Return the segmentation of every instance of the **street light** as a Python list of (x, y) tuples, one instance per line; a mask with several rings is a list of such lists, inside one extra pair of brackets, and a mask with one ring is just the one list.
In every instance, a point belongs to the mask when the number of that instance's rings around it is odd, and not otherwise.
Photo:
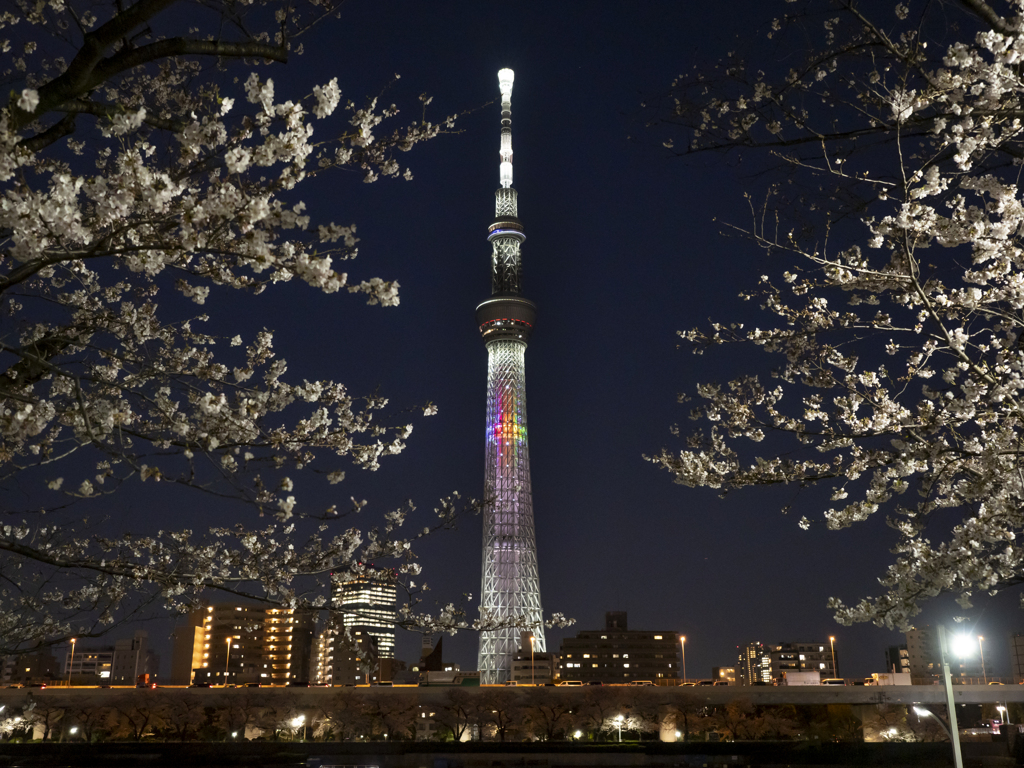
[(978, 638), (979, 649), (984, 682), (987, 686), (987, 673), (985, 669), (984, 655), (983, 650), (983, 643), (984, 637), (979, 635)]
[(683, 682), (686, 683), (686, 676), (685, 653), (685, 643), (686, 639), (685, 636), (680, 636), (681, 650), (682, 656), (682, 660)]
[(614, 720), (618, 727), (618, 740), (621, 744), (622, 738), (621, 739), (622, 730), (622, 724), (624, 720), (623, 715), (618, 715)]
[(535, 672), (534, 655), (535, 639), (533, 634), (531, 633), (530, 637), (531, 653), (531, 686), (535, 686)]
[(68, 687), (71, 688), (71, 680), (73, 663), (75, 651), (76, 643), (76, 638), (70, 638), (71, 648), (71, 657), (68, 670)]
[(292, 726), (297, 729), (302, 725), (303, 731), (303, 735), (302, 737), (305, 741), (305, 715), (300, 714), (294, 718), (291, 722)]
[(834, 645), (835, 640), (835, 636), (830, 636), (831, 655), (833, 664), (832, 673), (832, 677), (838, 677), (838, 672), (836, 664)]
[(226, 640), (227, 650), (225, 667), (224, 680), (224, 686), (227, 686), (230, 655), (231, 646), (232, 638), (229, 636)]
[(997, 712), (998, 710), (1000, 714), (1000, 721), (1001, 725), (1006, 723), (1005, 719), (1006, 713), (1006, 706), (996, 705)]
[[(952, 688), (952, 683), (947, 656), (947, 645), (945, 627), (939, 623), (937, 630), (939, 644), (941, 665), (946, 696), (946, 702), (948, 717), (948, 732), (953, 749), (955, 768), (963, 768), (963, 764), (959, 736), (959, 731), (956, 718), (955, 705)], [(972, 649), (973, 643), (966, 643), (960, 642), (960, 647), (964, 652), (959, 655), (969, 655)]]

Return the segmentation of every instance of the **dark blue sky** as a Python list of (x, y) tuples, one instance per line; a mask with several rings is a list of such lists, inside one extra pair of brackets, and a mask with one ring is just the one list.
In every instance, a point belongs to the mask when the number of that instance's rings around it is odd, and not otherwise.
[[(668, 427), (687, 418), (675, 395), (703, 382), (766, 369), (757, 353), (739, 347), (698, 358), (678, 350), (676, 332), (715, 320), (749, 319), (752, 307), (736, 297), (763, 273), (785, 269), (739, 239), (721, 237), (719, 221), (744, 222), (744, 178), (731, 158), (710, 156), (691, 161), (670, 158), (643, 129), (642, 101), (665, 91), (675, 74), (741, 46), (775, 10), (763, 2), (521, 3), (350, 0), (341, 15), (306, 38), (305, 53), (283, 68), (270, 68), (280, 99), (337, 76), (345, 99), (378, 92), (396, 72), (403, 76), (385, 99), (411, 105), (421, 91), (434, 95), (431, 117), (475, 108), (457, 123), (458, 134), (439, 138), (403, 157), (416, 179), (363, 185), (356, 176), (322, 178), (304, 198), (315, 214), (358, 226), (361, 254), (350, 270), (354, 278), (383, 277), (401, 283), (401, 305), (395, 309), (365, 308), (355, 297), (320, 295), (295, 283), (277, 287), (243, 304), (250, 318), (275, 329), (293, 375), (342, 380), (357, 393), (379, 387), (398, 409), (433, 400), (440, 414), (417, 421), (407, 451), (371, 475), (352, 471), (340, 491), (339, 505), (351, 495), (371, 501), (365, 519), (410, 497), (427, 513), (440, 495), (482, 493), (487, 355), (474, 323), (474, 306), (489, 295), (489, 244), (485, 241), (498, 180), (498, 69), (514, 68), (513, 138), (520, 216), (526, 228), (524, 294), (539, 307), (538, 325), (527, 353), (528, 416), (543, 608), (577, 618), (578, 628), (547, 634), (552, 651), (566, 633), (601, 626), (607, 610), (628, 610), (630, 626), (686, 634), (689, 677), (707, 677), (712, 666), (734, 664), (737, 646), (748, 642), (825, 641), (834, 634), (842, 674), (855, 677), (883, 670), (884, 648), (902, 636), (871, 627), (840, 628), (824, 604), (833, 594), (850, 601), (875, 592), (893, 538), (880, 519), (841, 534), (797, 528), (800, 516), (816, 517), (815, 494), (783, 489), (739, 493), (721, 501), (714, 492), (684, 489), (641, 457), (674, 443)], [(456, 530), (424, 543), (419, 550), (433, 597), (441, 604), (480, 590), (480, 520), (470, 517)], [(1008, 673), (1005, 636), (1024, 625), (1014, 600), (1004, 596), (977, 611), (989, 661)], [(475, 669), (477, 637), (468, 632), (445, 641), (447, 659)], [(418, 657), (419, 637), (408, 635), (399, 640), (399, 656), (413, 662)], [(949, 618), (955, 612), (943, 601), (921, 623)]]

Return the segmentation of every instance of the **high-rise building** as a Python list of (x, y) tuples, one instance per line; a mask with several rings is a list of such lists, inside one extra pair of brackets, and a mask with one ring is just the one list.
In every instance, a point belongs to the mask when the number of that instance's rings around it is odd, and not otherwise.
[(329, 637), (324, 644), (330, 647), (329, 680), (324, 681), (334, 685), (345, 684), (367, 684), (392, 679), (392, 668), (395, 652), (395, 633), (397, 590), (393, 577), (383, 578), (378, 573), (375, 577), (362, 576), (346, 581), (334, 580), (332, 601), (334, 612), (332, 624), (326, 631)]
[[(526, 235), (518, 217), (517, 192), (512, 186), (511, 95), (515, 73), (503, 68), (498, 75), (501, 97), (500, 186), (496, 193), (496, 217), (487, 234), (492, 247), (491, 268), (492, 296), (477, 307), (476, 317), (488, 354), (487, 416), (481, 602), (481, 617), (505, 620), (525, 617), (526, 629), (534, 634), (534, 651), (546, 652), (538, 574), (527, 431), (525, 382), (525, 352), (536, 318), (536, 306), (521, 296), (521, 247)], [(522, 628), (510, 627), (481, 633), (478, 658), (481, 684), (498, 684), (508, 681)]]
[(769, 684), (772, 682), (771, 657), (769, 650), (765, 645), (759, 642), (753, 642), (741, 647), (737, 664), (739, 678), (738, 682), (742, 685)]
[(308, 681), (313, 650), (314, 614), (286, 608), (266, 608), (231, 603), (214, 605), (202, 608), (190, 615), (189, 626), (202, 628), (197, 632), (188, 628), (175, 634), (173, 679), (182, 679), (187, 673), (178, 667), (199, 660), (199, 665), (193, 668), (193, 681), (197, 683), (286, 685), (292, 682)]
[(671, 631), (629, 630), (625, 612), (611, 612), (606, 614), (606, 627), (602, 630), (581, 631), (573, 638), (563, 638), (557, 662), (562, 680), (578, 680), (583, 682), (620, 683), (638, 680), (648, 680), (655, 683), (664, 679), (676, 679), (679, 673), (677, 633)]

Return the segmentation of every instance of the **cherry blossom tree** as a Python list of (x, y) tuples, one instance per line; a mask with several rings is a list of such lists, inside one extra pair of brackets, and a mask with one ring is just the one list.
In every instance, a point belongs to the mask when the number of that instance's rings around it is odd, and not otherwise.
[[(221, 337), (209, 322), (225, 292), (256, 294), (285, 281), (301, 281), (316, 291), (356, 295), (371, 305), (396, 306), (399, 284), (347, 267), (358, 251), (355, 224), (315, 220), (298, 194), (317, 175), (348, 170), (366, 182), (411, 175), (398, 156), (453, 127), (453, 117), (430, 123), (423, 96), (407, 120), (382, 96), (346, 101), (337, 76), (303, 94), (278, 94), (271, 73), (301, 51), (301, 37), (336, 14), (340, 0), (195, 0), (11, 0), (0, 13), (0, 71), (9, 99), (0, 112), (0, 497), (0, 654), (103, 632), (113, 623), (145, 609), (181, 611), (208, 590), (296, 607), (322, 607), (325, 590), (309, 591), (312, 577), (363, 573), (359, 562), (393, 561), (404, 584), (418, 573), (411, 541), (450, 524), (460, 502), (446, 498), (418, 534), (399, 535), (410, 508), (395, 509), (378, 527), (362, 531), (341, 522), (345, 510), (302, 501), (300, 489), (343, 482), (347, 467), (375, 470), (383, 458), (401, 452), (412, 429), (408, 417), (382, 419), (386, 398), (352, 393), (340, 382), (290, 375), (269, 331), (255, 324), (237, 335)], [(232, 527), (122, 534), (83, 520), (83, 512), (115, 504), (116, 492), (139, 482), (156, 494), (170, 484), (249, 504), (258, 516)], [(466, 623), (453, 609), (445, 626)]]
[[(1021, 582), (1024, 551), (1016, 541), (1024, 528), (1024, 410), (1022, 203), (1018, 182), (1024, 149), (1021, 118), (1024, 5), (1018, 0), (960, 0), (956, 3), (904, 2), (868, 9), (854, 0), (780, 3), (779, 16), (747, 50), (756, 62), (734, 53), (719, 67), (679, 77), (666, 99), (651, 103), (653, 131), (674, 154), (738, 151), (771, 182), (750, 198), (751, 222), (730, 228), (767, 251), (780, 273), (762, 275), (759, 287), (741, 295), (764, 310), (764, 325), (722, 323), (680, 334), (696, 354), (720, 345), (740, 343), (764, 351), (770, 365), (722, 385), (710, 383), (697, 386), (693, 430), (675, 429), (686, 443), (649, 458), (683, 484), (729, 490), (766, 485), (824, 486), (831, 496), (820, 513), (828, 529), (843, 529), (882, 514), (898, 535), (894, 561), (882, 578), (883, 593), (849, 606), (835, 597), (830, 601), (840, 622), (870, 621), (889, 627), (906, 627), (928, 597), (952, 592), (966, 608), (974, 595)], [(805, 528), (820, 518), (809, 514), (800, 523)]]

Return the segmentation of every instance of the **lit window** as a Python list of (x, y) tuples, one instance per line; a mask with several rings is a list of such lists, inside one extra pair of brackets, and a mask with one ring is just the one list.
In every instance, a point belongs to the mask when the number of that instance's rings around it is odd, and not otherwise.
[(662, 640), (664, 636), (660, 635), (655, 635), (653, 639), (656, 640)]

